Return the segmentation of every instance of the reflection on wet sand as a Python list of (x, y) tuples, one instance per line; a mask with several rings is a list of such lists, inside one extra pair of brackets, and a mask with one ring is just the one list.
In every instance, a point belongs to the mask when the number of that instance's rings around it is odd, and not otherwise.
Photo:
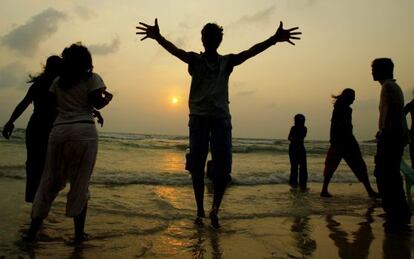
[[(191, 239), (193, 242), (191, 249), (192, 253), (192, 258), (197, 259), (208, 257), (207, 258), (219, 259), (223, 258), (223, 250), (220, 243), (220, 233), (214, 230), (208, 229), (203, 228), (205, 227), (196, 227), (194, 234)], [(208, 250), (206, 247), (207, 244), (206, 239), (209, 239), (211, 247), (211, 257), (206, 254)]]
[(369, 249), (372, 242), (374, 238), (371, 225), (374, 221), (373, 217), (374, 207), (370, 207), (367, 211), (364, 218), (363, 222), (359, 223), (359, 227), (356, 231), (351, 233), (352, 238), (349, 238), (349, 234), (341, 229), (341, 223), (335, 220), (331, 214), (326, 216), (327, 227), (331, 233), (329, 236), (334, 242), (338, 249), (338, 254), (340, 258), (368, 258), (369, 254)]
[(296, 243), (296, 248), (299, 253), (304, 257), (311, 256), (314, 251), (316, 250), (317, 246), (316, 241), (311, 238), (311, 233), (312, 235), (311, 229), (309, 223), (309, 218), (308, 216), (300, 217), (299, 216), (294, 218), (293, 223), (291, 227), (292, 236)]

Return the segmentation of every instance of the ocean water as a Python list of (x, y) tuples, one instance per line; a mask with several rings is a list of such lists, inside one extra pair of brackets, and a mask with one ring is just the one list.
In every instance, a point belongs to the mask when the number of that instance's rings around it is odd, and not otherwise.
[[(92, 177), (92, 185), (96, 184), (109, 186), (139, 184), (146, 185), (174, 186), (191, 185), (191, 180), (188, 173), (185, 169), (185, 152), (188, 145), (188, 136), (137, 134), (100, 132), (98, 157), (94, 173)], [(289, 141), (285, 140), (245, 138), (233, 138), (233, 164), (232, 171), (233, 185), (249, 186), (253, 185), (282, 184), (287, 183), (289, 175), (290, 166), (288, 154)], [(24, 167), (25, 159), (24, 130), (16, 129), (11, 140), (0, 139), (0, 178), (7, 178), (24, 179), (25, 175)], [(329, 145), (328, 141), (306, 141), (309, 182), (323, 182), (324, 159)], [(367, 164), (370, 177), (372, 180), (373, 165), (375, 150), (375, 142), (360, 142), (361, 151)], [(356, 182), (356, 178), (350, 171), (346, 164), (342, 162), (333, 178), (332, 182)]]
[[(377, 203), (368, 198), (361, 185), (343, 161), (334, 176), (330, 191), (336, 197), (327, 200), (319, 197), (325, 156), (329, 143), (325, 141), (306, 141), (310, 192), (290, 192), (287, 184), (290, 168), (287, 140), (240, 138), (233, 138), (233, 158), (232, 183), (226, 192), (220, 214), (222, 228), (218, 233), (207, 227), (195, 227), (193, 220), (196, 213), (190, 175), (185, 169), (185, 154), (188, 143), (187, 136), (178, 136), (100, 132), (98, 158), (91, 182), (86, 230), (91, 236), (91, 240), (79, 246), (70, 242), (73, 237), (73, 225), (71, 219), (65, 217), (65, 201), (68, 187), (60, 193), (56, 199), (34, 246), (23, 243), (19, 237), (29, 226), (31, 205), (24, 202), (25, 166), (26, 155), (23, 129), (16, 129), (10, 140), (0, 139), (0, 233), (0, 257), (23, 258), (139, 258), (301, 258), (305, 257), (324, 258), (337, 258), (337, 244), (330, 240), (329, 222), (338, 217), (348, 222), (344, 225), (348, 230), (366, 223), (368, 213), (375, 215), (374, 233), (377, 238), (372, 245), (373, 258), (382, 254), (379, 248), (384, 238), (381, 231), (381, 218), (376, 216), (382, 212)], [(360, 146), (366, 162), (371, 180), (374, 186), (373, 167), (373, 157), (375, 153), (375, 142), (361, 142)], [(205, 209), (210, 208), (212, 199), (211, 184), (206, 182)], [(411, 238), (405, 247), (409, 252), (414, 242)]]

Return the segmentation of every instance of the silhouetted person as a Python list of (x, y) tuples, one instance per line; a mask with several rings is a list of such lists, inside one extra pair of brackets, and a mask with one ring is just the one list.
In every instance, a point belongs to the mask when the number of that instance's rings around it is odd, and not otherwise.
[(3, 128), (2, 135), (7, 139), (11, 137), (14, 127), (14, 123), (28, 107), (32, 103), (34, 107), (32, 114), (26, 128), (26, 137), (25, 139), (27, 155), (26, 164), (26, 181), (25, 202), (33, 202), (34, 197), (40, 181), (44, 166), (46, 155), (47, 145), (49, 134), (56, 116), (56, 109), (53, 102), (50, 98), (49, 89), (56, 76), (60, 73), (61, 65), (61, 58), (58, 56), (50, 56), (47, 60), (43, 72), (36, 76), (30, 78), (28, 83), (32, 83), (25, 96), (15, 108), (10, 118)]
[[(414, 97), (410, 102), (406, 104), (404, 108), (404, 113), (407, 115), (409, 113), (411, 117), (411, 127), (409, 131), (410, 140), (411, 140), (409, 144), (409, 149), (411, 162), (411, 166), (414, 170)], [(414, 90), (413, 93), (414, 95)]]
[(352, 108), (349, 106), (355, 101), (355, 90), (346, 87), (339, 96), (332, 96), (334, 100), (334, 108), (331, 119), (330, 138), (330, 146), (325, 160), (324, 177), (324, 181), (321, 193), (321, 197), (333, 197), (328, 191), (328, 185), (341, 160), (344, 159), (360, 182), (362, 182), (367, 192), (370, 197), (377, 197), (377, 193), (372, 188), (369, 181), (366, 164), (362, 157), (362, 155), (357, 140), (353, 134), (352, 115)]
[(374, 174), (377, 180), (378, 189), (382, 198), (382, 206), (386, 214), (386, 222), (384, 225), (385, 229), (391, 231), (406, 227), (406, 225), (410, 223), (411, 213), (408, 207), (403, 187), (402, 178), (400, 172), (400, 165), (404, 147), (408, 142), (408, 131), (407, 124), (404, 112), (404, 99), (402, 91), (393, 76), (394, 65), (391, 59), (387, 58), (379, 58), (372, 61), (372, 72), (373, 80), (379, 82), (381, 86), (381, 90), (379, 112), (379, 130), (377, 134), (377, 151), (375, 157), (375, 170)]
[(294, 36), (302, 33), (296, 31), (297, 27), (285, 30), (281, 21), (275, 34), (268, 39), (255, 45), (249, 49), (238, 54), (220, 55), (217, 51), (223, 36), (223, 29), (216, 24), (210, 23), (206, 24), (201, 32), (201, 38), (205, 51), (201, 54), (185, 51), (177, 47), (161, 35), (156, 18), (153, 26), (141, 22), (137, 34), (144, 34), (142, 40), (150, 38), (155, 40), (171, 54), (188, 64), (188, 70), (192, 78), (189, 97), (190, 159), (193, 185), (197, 207), (197, 213), (196, 224), (202, 224), (202, 219), (205, 215), (203, 202), (204, 190), (204, 169), (209, 148), (210, 147), (216, 177), (214, 181), (214, 196), (211, 210), (209, 215), (213, 228), (219, 228), (218, 213), (231, 170), (232, 156), (232, 129), (228, 95), (228, 81), (233, 68), (270, 47), (278, 42), (286, 41), (293, 44), (292, 40), (300, 38)]
[(55, 99), (58, 111), (58, 115), (50, 133), (45, 167), (38, 190), (33, 203), (30, 228), (25, 239), (30, 241), (34, 240), (43, 220), (47, 216), (51, 206), (59, 191), (65, 187), (66, 181), (70, 180), (70, 189), (67, 195), (66, 215), (74, 218), (75, 236), (75, 241), (83, 241), (86, 237), (84, 230), (89, 192), (89, 183), (97, 155), (97, 133), (93, 116), (93, 110), (105, 107), (112, 100), (112, 95), (105, 91), (106, 87), (100, 76), (93, 72), (92, 58), (87, 48), (78, 43), (64, 49), (62, 53), (62, 73), (53, 83), (50, 90)]
[(299, 176), (299, 185), (302, 190), (306, 190), (307, 186), (307, 180), (308, 176), (307, 167), (306, 150), (304, 144), (304, 139), (307, 133), (307, 129), (305, 126), (305, 116), (302, 114), (296, 114), (294, 117), (294, 126), (291, 127), (288, 138), (290, 142), (289, 149), (289, 156), (291, 167), (289, 183), (291, 187), (296, 188), (298, 185), (298, 174)]

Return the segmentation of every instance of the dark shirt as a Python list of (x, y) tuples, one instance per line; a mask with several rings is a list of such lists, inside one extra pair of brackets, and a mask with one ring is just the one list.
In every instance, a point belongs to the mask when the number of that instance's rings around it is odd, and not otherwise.
[(43, 124), (43, 123), (48, 125), (53, 122), (57, 115), (55, 104), (50, 97), (49, 89), (54, 78), (42, 77), (44, 78), (39, 78), (29, 87), (28, 93), (31, 97), (34, 108), (31, 118), (32, 123), (39, 123)]
[(352, 113), (352, 109), (348, 106), (341, 104), (335, 103), (333, 112), (331, 120), (330, 137), (330, 144), (337, 145), (341, 146), (354, 141), (355, 137), (353, 136)]
[(306, 136), (307, 132), (307, 128), (304, 126), (298, 126), (294, 125), (296, 126), (292, 126), (288, 137), (288, 140), (290, 140), (290, 145), (299, 146), (303, 146), (304, 144), (304, 139)]

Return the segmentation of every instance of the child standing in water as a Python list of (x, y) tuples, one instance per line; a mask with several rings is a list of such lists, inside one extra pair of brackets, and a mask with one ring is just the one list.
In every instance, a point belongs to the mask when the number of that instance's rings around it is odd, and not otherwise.
[(298, 187), (298, 173), (299, 175), (299, 185), (302, 190), (306, 190), (307, 186), (307, 180), (308, 176), (307, 169), (306, 150), (304, 144), (304, 139), (307, 133), (307, 129), (305, 126), (305, 116), (302, 114), (296, 114), (294, 117), (294, 126), (292, 126), (289, 134), (288, 139), (290, 141), (289, 150), (289, 157), (291, 165), (291, 169), (289, 183), (292, 188)]

